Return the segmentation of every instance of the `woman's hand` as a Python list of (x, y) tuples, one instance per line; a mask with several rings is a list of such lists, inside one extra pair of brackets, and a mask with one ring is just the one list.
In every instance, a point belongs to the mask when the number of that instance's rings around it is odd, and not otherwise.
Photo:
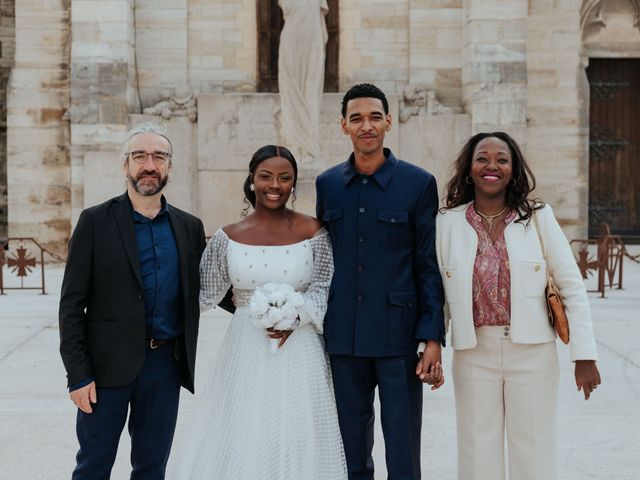
[(266, 329), (269, 338), (275, 339), (279, 339), (278, 348), (282, 347), (294, 330), (277, 330), (272, 327)]
[(435, 390), (441, 387), (445, 381), (441, 361), (441, 347), (439, 343), (431, 340), (429, 340), (424, 352), (421, 356), (416, 368), (416, 374), (422, 382), (431, 385), (431, 390)]
[(586, 401), (589, 399), (591, 394), (601, 382), (599, 371), (594, 360), (577, 360), (575, 363), (575, 377), (578, 391), (583, 390)]

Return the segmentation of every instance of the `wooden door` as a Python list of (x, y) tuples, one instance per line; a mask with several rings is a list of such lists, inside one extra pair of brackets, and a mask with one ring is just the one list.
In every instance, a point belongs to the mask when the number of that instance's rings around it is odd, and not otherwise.
[(622, 235), (625, 242), (640, 242), (640, 59), (601, 59), (591, 58), (587, 71), (590, 87), (589, 180), (589, 237), (595, 237), (598, 233), (599, 225), (604, 222), (610, 225), (612, 233)]
[[(282, 11), (278, 5), (277, 0), (256, 0), (258, 39), (258, 80), (257, 91), (262, 92), (278, 92), (278, 61), (279, 39), (284, 23)], [(328, 0), (329, 11), (326, 18), (326, 23), (328, 35), (328, 40), (326, 44), (324, 92), (337, 92), (339, 88), (338, 61), (339, 49), (339, 0)]]

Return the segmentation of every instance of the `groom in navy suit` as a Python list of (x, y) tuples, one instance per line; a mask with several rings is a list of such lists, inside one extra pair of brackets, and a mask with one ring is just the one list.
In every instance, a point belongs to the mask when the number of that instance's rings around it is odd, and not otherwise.
[[(350, 136), (354, 149), (348, 160), (329, 169), (316, 178), (317, 216), (328, 228), (332, 241), (335, 269), (324, 326), (326, 349), (330, 357), (340, 425), (350, 480), (361, 479), (374, 480), (374, 469), (372, 456), (375, 388), (379, 389), (388, 476), (397, 480), (420, 479), (420, 447), (423, 381), (438, 389), (444, 382), (441, 365), (441, 347), (444, 343), (443, 290), (435, 252), (435, 218), (438, 208), (437, 186), (433, 176), (421, 168), (396, 158), (390, 150), (383, 147), (384, 136), (391, 128), (391, 117), (385, 94), (371, 84), (359, 84), (350, 89), (343, 98), (341, 126), (344, 133)], [(423, 351), (418, 351), (422, 341), (427, 346)]]

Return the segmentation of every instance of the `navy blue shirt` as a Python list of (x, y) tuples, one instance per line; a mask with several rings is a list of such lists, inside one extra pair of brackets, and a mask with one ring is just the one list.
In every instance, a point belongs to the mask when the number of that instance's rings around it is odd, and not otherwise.
[(179, 313), (181, 305), (179, 259), (174, 235), (168, 217), (168, 207), (166, 201), (162, 196), (162, 208), (156, 217), (151, 219), (135, 211), (132, 211), (144, 291), (146, 330), (147, 338), (166, 339), (175, 337), (183, 334), (183, 326), (180, 321)]

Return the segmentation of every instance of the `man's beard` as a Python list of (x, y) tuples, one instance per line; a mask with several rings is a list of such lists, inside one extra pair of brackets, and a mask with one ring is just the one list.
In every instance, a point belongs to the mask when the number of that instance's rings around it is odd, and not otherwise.
[(141, 196), (151, 196), (156, 194), (163, 190), (166, 185), (168, 180), (168, 176), (163, 177), (160, 173), (146, 174), (142, 172), (134, 179), (129, 172), (128, 175), (128, 181)]

